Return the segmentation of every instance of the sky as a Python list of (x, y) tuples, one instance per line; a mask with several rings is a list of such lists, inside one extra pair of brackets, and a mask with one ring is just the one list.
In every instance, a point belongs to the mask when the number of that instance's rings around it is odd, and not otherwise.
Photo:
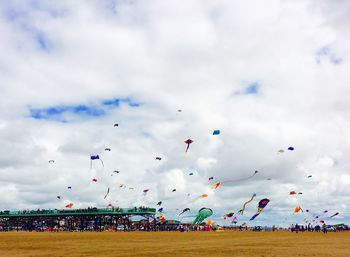
[[(303, 1), (209, 1), (191, 0), (183, 2), (164, 0), (136, 1), (131, 0), (79, 1), (0, 1), (0, 153), (0, 210), (12, 210), (54, 208), (62, 209), (71, 201), (75, 208), (116, 206), (127, 207), (144, 205), (154, 207), (160, 200), (167, 219), (180, 219), (178, 213), (188, 206), (191, 210), (187, 216), (195, 215), (201, 207), (212, 208), (215, 222), (223, 224), (222, 216), (233, 209), (236, 213), (255, 192), (257, 197), (247, 206), (244, 216), (238, 215), (239, 224), (246, 222), (250, 225), (286, 225), (303, 221), (307, 212), (291, 215), (296, 205), (318, 214), (326, 210), (341, 213), (331, 220), (324, 214), (325, 223), (350, 223), (349, 197), (350, 193), (350, 89), (349, 85), (350, 5), (348, 1), (315, 0)], [(249, 218), (256, 212), (258, 201), (264, 198), (271, 199), (262, 214), (249, 223)], [(225, 184), (214, 190), (210, 187), (212, 182), (248, 178), (256, 169), (258, 174), (249, 179)], [(97, 153), (103, 161), (105, 167), (98, 161), (90, 162), (90, 156)], [(194, 141), (187, 152), (184, 141), (189, 138)], [(303, 192), (302, 196), (290, 196), (289, 191)], [(193, 200), (201, 194), (209, 194), (207, 198)], [(220, 129), (220, 135), (212, 136), (215, 129)], [(145, 196), (141, 191), (145, 189), (151, 189)], [(108, 186), (111, 193), (104, 199)], [(182, 221), (193, 219), (185, 216)], [(291, 145), (295, 151), (287, 150)]]

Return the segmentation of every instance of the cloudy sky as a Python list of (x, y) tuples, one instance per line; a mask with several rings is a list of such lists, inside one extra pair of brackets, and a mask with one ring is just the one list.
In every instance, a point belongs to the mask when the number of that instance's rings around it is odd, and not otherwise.
[[(63, 208), (70, 201), (76, 208), (92, 206), (103, 207), (110, 203), (122, 207), (146, 205), (151, 206), (162, 200), (166, 218), (178, 218), (176, 209), (191, 208), (189, 215), (194, 215), (202, 207), (213, 208), (215, 221), (222, 222), (222, 215), (232, 210), (237, 212), (253, 193), (258, 194), (238, 222), (245, 222), (255, 213), (258, 200), (269, 198), (270, 202), (262, 214), (252, 224), (286, 224), (303, 221), (307, 214), (290, 215), (297, 204), (317, 214), (328, 209), (330, 213), (341, 212), (337, 218), (325, 219), (328, 223), (350, 222), (349, 198), (350, 192), (350, 89), (349, 85), (350, 5), (347, 1), (208, 1), (192, 0), (183, 2), (158, 0), (144, 1), (35, 1), (0, 1), (0, 189), (0, 209)], [(256, 169), (260, 172), (250, 180), (225, 184), (214, 191), (210, 188), (209, 177), (213, 176), (215, 181), (250, 177)], [(90, 155), (99, 154), (105, 165), (95, 160), (90, 168)], [(188, 138), (194, 141), (187, 154), (184, 141)], [(212, 136), (213, 129), (221, 129), (220, 136)], [(209, 198), (194, 200), (198, 196), (205, 193)], [(103, 199), (108, 187), (112, 190), (107, 198)], [(294, 190), (304, 195), (288, 196)], [(144, 196), (141, 191), (147, 188), (151, 190)], [(113, 169), (121, 172), (111, 176)], [(292, 145), (295, 151), (285, 150)]]

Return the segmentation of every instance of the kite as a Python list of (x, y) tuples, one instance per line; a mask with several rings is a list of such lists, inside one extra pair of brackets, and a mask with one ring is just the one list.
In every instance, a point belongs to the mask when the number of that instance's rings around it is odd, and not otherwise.
[(115, 173), (119, 174), (119, 171), (118, 170), (114, 170), (113, 173)]
[(134, 190), (134, 187), (129, 187), (129, 190)]
[(104, 197), (105, 200), (108, 195), (110, 191), (110, 188), (108, 187), (107, 191)]
[(101, 163), (104, 168), (104, 164), (102, 160), (103, 159), (100, 159), (99, 155), (92, 155), (90, 156), (91, 164), (91, 170), (92, 168), (92, 161), (95, 160), (100, 160)]
[(330, 218), (334, 217), (340, 214), (338, 213), (340, 212), (336, 212), (336, 213), (330, 216)]
[(159, 216), (160, 220), (160, 222), (163, 223), (166, 221), (164, 214), (160, 214), (160, 218)]
[(328, 211), (329, 210), (324, 210), (324, 213), (327, 213)]
[(251, 198), (251, 199), (246, 202), (243, 204), (243, 208), (237, 212), (242, 215), (243, 215), (244, 212), (247, 204), (248, 204), (252, 201), (254, 201), (252, 200), (256, 197), (256, 193), (254, 193)]
[(146, 189), (142, 191), (144, 192), (142, 193), (146, 194), (150, 189)]
[(234, 211), (231, 211), (227, 214), (224, 215), (229, 218), (233, 216), (234, 215)]
[(270, 200), (266, 198), (261, 200), (260, 200), (258, 204), (258, 208), (257, 213), (253, 215), (250, 219), (250, 220), (254, 220), (258, 215), (260, 215), (264, 208), (266, 207)]
[(47, 162), (52, 163), (56, 162), (54, 161), (56, 160), (50, 160)]
[(159, 208), (158, 211), (158, 212), (162, 212), (163, 210), (163, 208)]
[(293, 151), (294, 149), (294, 147), (288, 147), (288, 150)]
[(119, 125), (120, 124), (116, 123), (115, 122), (114, 127), (118, 127)]
[(162, 203), (162, 201), (160, 201), (156, 204), (160, 206)]
[(321, 223), (325, 223), (324, 220), (320, 220), (319, 222)]
[(69, 189), (72, 189), (72, 187), (70, 186), (66, 187)]
[(292, 191), (288, 194), (291, 195), (295, 195), (297, 193), (294, 191)]
[(218, 188), (221, 184), (221, 182), (216, 182), (214, 183), (213, 183), (211, 188), (214, 189)]
[(179, 215), (179, 216), (184, 213), (191, 210), (189, 209), (191, 208), (187, 208), (183, 209), (183, 210)]
[(233, 218), (231, 223), (232, 223), (236, 224), (237, 222), (237, 216), (236, 216)]
[(209, 177), (208, 181), (210, 181), (214, 179), (214, 177)]
[(205, 198), (208, 197), (208, 194), (203, 194), (199, 197), (201, 198)]
[(191, 145), (194, 141), (190, 139), (187, 139), (187, 140), (183, 142), (188, 145), (187, 146), (185, 153), (186, 152), (187, 152), (190, 146), (190, 143)]
[(284, 153), (284, 151), (285, 150), (282, 149), (278, 150), (278, 153)]
[(267, 178), (267, 180), (273, 180), (271, 178)]
[(308, 178), (311, 178), (312, 176), (313, 175), (309, 175)]
[(176, 190), (177, 189), (173, 189), (172, 192), (175, 192)]
[(112, 204), (108, 204), (107, 207), (107, 208), (111, 207), (110, 208), (114, 206)]
[(97, 179), (95, 178), (92, 179), (93, 182), (97, 182)]
[(295, 207), (293, 214), (298, 213), (300, 211), (302, 211), (302, 209), (300, 205), (299, 205)]
[(161, 160), (163, 158), (159, 157), (156, 157), (156, 160)]
[(109, 148), (105, 148), (105, 151), (111, 151), (111, 149)]
[(183, 111), (180, 109), (176, 111), (181, 112)]
[(122, 188), (124, 185), (125, 184), (122, 184), (118, 187)]
[(73, 203), (70, 203), (65, 206), (67, 208), (72, 208), (73, 207)]
[(213, 133), (213, 135), (219, 135), (220, 134), (220, 130), (214, 130)]
[(57, 196), (57, 199), (61, 200), (62, 199), (61, 196)]
[(188, 174), (190, 175), (191, 176), (195, 173), (192, 172)]
[(304, 194), (302, 192), (298, 192), (299, 196), (300, 195)]
[(242, 181), (247, 180), (255, 176), (258, 172), (256, 169), (253, 174), (251, 176), (244, 178), (231, 180), (227, 180), (219, 182), (214, 183), (212, 186), (213, 189), (215, 189), (219, 187), (221, 185), (227, 183), (231, 183), (238, 182)]

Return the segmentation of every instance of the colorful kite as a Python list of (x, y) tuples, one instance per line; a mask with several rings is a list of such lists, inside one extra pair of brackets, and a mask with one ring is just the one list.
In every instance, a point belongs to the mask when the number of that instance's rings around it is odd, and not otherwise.
[(265, 199), (260, 200), (258, 204), (258, 208), (257, 213), (253, 215), (250, 219), (250, 220), (254, 220), (258, 215), (260, 215), (263, 210), (269, 202), (270, 200), (265, 198)]
[(216, 182), (212, 184), (211, 188), (214, 189), (218, 188), (221, 184), (221, 182)]
[(296, 213), (299, 213), (297, 212), (302, 211), (302, 209), (300, 205), (296, 206), (294, 210), (293, 215)]
[(234, 211), (231, 211), (227, 214), (224, 215), (229, 218), (233, 216), (234, 215)]
[(255, 176), (258, 172), (256, 169), (253, 174), (251, 176), (244, 178), (239, 179), (227, 180), (219, 182), (217, 182), (213, 184), (212, 185), (212, 189), (216, 189), (217, 188), (221, 185), (228, 183), (233, 183), (242, 181), (247, 180)]
[(288, 194), (291, 195), (295, 195), (298, 194), (294, 191), (292, 191)]
[(65, 206), (67, 208), (72, 208), (73, 207), (73, 203), (70, 203)]
[(194, 141), (190, 139), (186, 139), (188, 140), (184, 141), (185, 144), (187, 144), (186, 151), (184, 152), (187, 152), (190, 146), (190, 143), (191, 145)]
[(256, 197), (256, 193), (254, 193), (251, 198), (251, 199), (244, 203), (243, 208), (237, 212), (242, 215), (243, 215), (247, 204), (248, 204), (252, 201), (254, 201), (252, 200)]

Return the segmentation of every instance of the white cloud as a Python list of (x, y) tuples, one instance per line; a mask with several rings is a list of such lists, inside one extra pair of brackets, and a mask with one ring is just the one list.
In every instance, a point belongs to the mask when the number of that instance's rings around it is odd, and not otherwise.
[[(339, 219), (348, 222), (350, 217), (347, 201), (349, 180), (346, 176), (349, 168), (349, 80), (348, 76), (349, 34), (345, 28), (349, 22), (343, 1), (308, 1), (304, 2), (286, 1), (216, 1), (188, 1), (181, 5), (174, 1), (93, 1), (49, 3), (42, 1), (27, 2), (13, 1), (0, 4), (0, 89), (1, 93), (0, 110), (0, 178), (1, 191), (6, 197), (0, 200), (0, 209), (45, 208), (63, 208), (64, 204), (55, 198), (61, 194), (65, 201), (72, 201), (76, 207), (105, 206), (109, 203), (130, 206), (137, 204), (153, 205), (164, 198), (164, 209), (168, 217), (176, 218), (175, 213), (188, 203), (187, 194), (194, 196), (207, 193), (211, 196), (189, 204), (193, 213), (202, 206), (213, 208), (216, 219), (229, 210), (239, 210), (244, 202), (257, 192), (257, 197), (240, 221), (245, 221), (255, 212), (257, 200), (267, 197), (272, 201), (255, 222), (282, 223), (302, 221), (302, 216), (289, 216), (297, 203), (314, 211), (328, 209), (341, 212)], [(83, 105), (93, 106), (105, 99), (129, 98), (142, 104), (137, 108), (124, 104), (97, 117), (83, 117), (64, 123), (30, 117), (30, 108), (42, 108)], [(253, 179), (212, 190), (207, 178), (213, 175), (216, 179), (248, 177), (255, 170), (260, 171)], [(317, 51), (328, 45), (342, 62), (336, 65), (328, 61), (317, 62)], [(100, 154), (105, 164), (104, 169), (95, 164), (91, 172), (89, 154)], [(234, 94), (245, 90), (248, 82), (259, 82), (258, 92), (252, 94)], [(303, 191), (303, 195), (291, 199), (288, 194), (291, 190)], [(184, 141), (190, 137), (194, 142), (186, 154)], [(294, 146), (295, 150), (277, 154), (278, 149)], [(212, 136), (213, 129), (221, 129), (221, 136)], [(107, 187), (111, 188), (110, 196), (103, 200)], [(144, 188), (151, 188), (146, 196), (141, 195)], [(99, 182), (94, 184), (90, 180), (96, 176)], [(120, 174), (111, 175), (114, 169), (120, 170)], [(57, 160), (53, 165), (48, 164), (49, 159)], [(104, 152), (105, 147), (110, 147), (112, 152)], [(162, 161), (154, 160), (156, 156), (162, 156)], [(168, 191), (173, 187), (177, 189), (175, 193)], [(191, 170), (195, 171), (193, 176), (187, 175)], [(126, 184), (127, 188), (119, 188), (120, 184)]]

